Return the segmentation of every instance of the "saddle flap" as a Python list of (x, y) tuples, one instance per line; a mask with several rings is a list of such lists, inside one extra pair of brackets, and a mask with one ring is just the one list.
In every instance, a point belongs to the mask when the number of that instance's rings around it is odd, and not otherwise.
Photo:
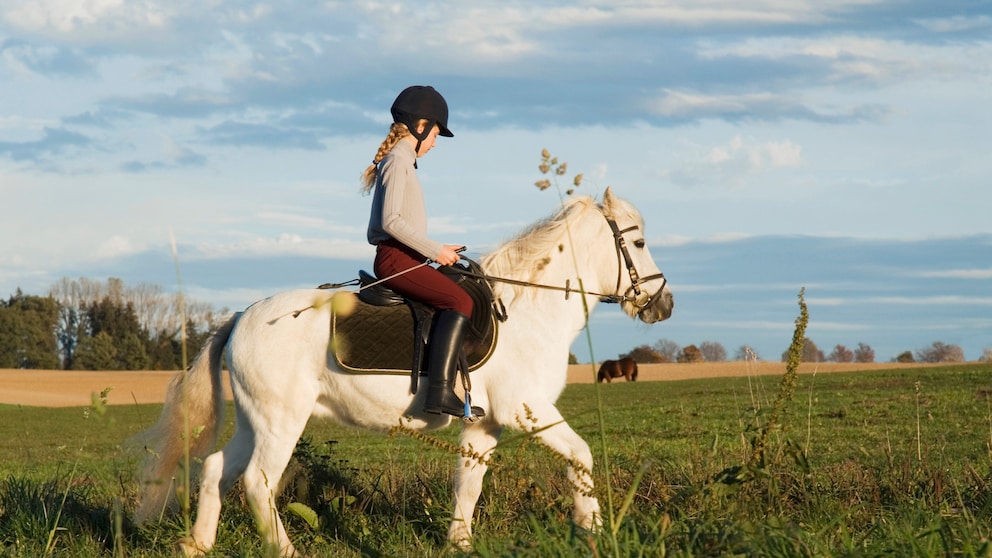
[[(493, 306), (494, 298), (491, 285), (484, 277), (481, 266), (476, 262), (468, 258), (464, 258), (457, 266), (446, 266), (439, 268), (439, 271), (461, 287), (473, 300), (473, 310), (468, 326), (470, 337), (479, 340), (485, 339), (490, 336), (493, 325)], [(462, 262), (468, 263), (467, 268), (461, 266)]]

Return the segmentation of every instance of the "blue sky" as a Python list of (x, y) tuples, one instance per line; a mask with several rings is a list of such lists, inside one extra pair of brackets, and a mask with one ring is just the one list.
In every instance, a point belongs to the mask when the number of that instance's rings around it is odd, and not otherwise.
[(449, 100), (452, 132), (420, 164), (434, 236), (480, 254), (554, 209), (558, 196), (534, 188), (541, 148), (548, 148), (586, 178), (578, 191), (599, 196), (607, 185), (643, 210), (651, 249), (670, 280), (677, 302), (672, 320), (650, 327), (627, 322), (614, 307), (599, 307), (591, 327), (598, 359), (665, 338), (684, 344), (718, 340), (729, 352), (749, 343), (765, 358), (776, 361), (790, 340), (798, 290), (805, 286), (811, 314), (809, 335), (822, 349), (867, 342), (881, 361), (937, 340), (961, 345), (971, 360), (992, 344), (992, 157), (992, 7), (987, 2), (871, 1), (480, 2), (297, 2), (35, 0), (0, 3), (0, 272), (0, 297), (20, 289), (39, 295), (61, 277), (119, 278), (176, 289), (169, 230), (178, 244), (184, 291), (198, 300), (237, 310), (275, 291), (350, 278), (373, 257), (364, 237), (370, 199), (359, 194), (358, 178), (389, 125), (388, 104), (409, 84), (434, 84)]

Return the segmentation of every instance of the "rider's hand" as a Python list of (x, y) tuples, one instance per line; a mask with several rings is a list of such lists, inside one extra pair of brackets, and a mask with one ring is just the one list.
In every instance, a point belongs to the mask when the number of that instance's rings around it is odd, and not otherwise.
[(464, 250), (465, 247), (460, 245), (444, 245), (434, 261), (441, 265), (452, 265), (458, 262), (460, 258), (458, 251)]

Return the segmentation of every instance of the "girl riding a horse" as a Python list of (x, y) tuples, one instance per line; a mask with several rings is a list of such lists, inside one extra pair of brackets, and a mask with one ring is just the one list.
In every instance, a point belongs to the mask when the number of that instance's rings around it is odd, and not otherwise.
[[(436, 136), (454, 137), (447, 126), (448, 108), (445, 100), (432, 86), (409, 86), (398, 95), (390, 109), (394, 122), (371, 164), (363, 174), (363, 193), (374, 191), (367, 236), (369, 243), (376, 246), (374, 272), (388, 286), (402, 295), (429, 305), (437, 311), (432, 321), (428, 351), (428, 390), (424, 410), (429, 413), (462, 416), (466, 413), (463, 402), (452, 390), (465, 328), (472, 313), (473, 301), (463, 289), (435, 268), (421, 264), (429, 259), (443, 266), (459, 262), (461, 245), (443, 244), (428, 237), (426, 212), (422, 188), (416, 174), (417, 159), (434, 148)], [(486, 414), (482, 408), (473, 406), (470, 413), (476, 418)]]

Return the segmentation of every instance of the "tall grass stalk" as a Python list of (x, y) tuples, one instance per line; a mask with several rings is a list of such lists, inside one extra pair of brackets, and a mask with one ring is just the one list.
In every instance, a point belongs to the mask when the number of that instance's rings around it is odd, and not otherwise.
[[(596, 361), (591, 330), (589, 326), (590, 311), (588, 305), (583, 279), (580, 275), (577, 279), (582, 302), (584, 321), (583, 328), (589, 352), (590, 370), (594, 385), (600, 452), (600, 461), (599, 470), (603, 471), (606, 514), (607, 523), (610, 527), (610, 543), (614, 556), (619, 556), (619, 545), (616, 537), (623, 514), (623, 510), (618, 515), (614, 515), (614, 503), (610, 475), (611, 470), (607, 434), (605, 426), (605, 411), (600, 385), (596, 380)], [(543, 190), (553, 183), (558, 194), (560, 204), (564, 205), (566, 194), (571, 195), (574, 189), (563, 192), (557, 177), (562, 176), (567, 172), (567, 162), (559, 163), (557, 157), (552, 157), (548, 149), (542, 149), (540, 170), (546, 174), (553, 170), (552, 179), (539, 181), (536, 185)], [(566, 234), (569, 240), (570, 252), (574, 269), (578, 272), (577, 257), (572, 239), (570, 223), (566, 220)], [(638, 476), (635, 483), (630, 490), (625, 501), (632, 500), (638, 483), (643, 475), (643, 470)], [(573, 187), (580, 187), (583, 174), (576, 174), (573, 180)]]
[[(757, 372), (758, 356), (749, 346), (745, 346), (745, 364), (748, 392), (750, 399), (753, 419), (755, 429), (760, 429), (760, 424), (761, 397), (758, 391), (760, 381)], [(745, 415), (741, 414), (738, 419), (739, 433), (743, 458), (745, 462), (750, 454), (750, 446), (747, 436), (748, 428), (745, 422)]]
[(987, 416), (989, 427), (989, 438), (987, 442), (987, 448), (989, 455), (990, 459), (992, 459), (992, 398), (987, 393), (985, 397), (988, 410)]
[(181, 323), (180, 328), (181, 364), (183, 379), (182, 401), (184, 426), (183, 431), (183, 439), (184, 447), (180, 491), (179, 500), (182, 512), (184, 531), (184, 536), (190, 535), (191, 529), (191, 443), (192, 429), (189, 421), (188, 386), (187, 378), (188, 370), (187, 336), (186, 323), (187, 322), (181, 272), (177, 246), (173, 229), (169, 227), (169, 235), (172, 252), (176, 270), (177, 286), (177, 298)]
[(113, 539), (112, 552), (114, 558), (125, 558), (126, 554), (126, 550), (124, 542), (123, 527), (123, 517), (124, 515), (122, 498), (117, 498), (113, 503), (112, 517), (113, 521), (112, 530)]
[(45, 557), (53, 555), (56, 534), (60, 529), (59, 525), (64, 508), (77, 471), (78, 462), (74, 462), (68, 477), (68, 481), (65, 489), (62, 494), (62, 498), (54, 519), (54, 523), (49, 532), (45, 547), (44, 553)]
[(817, 371), (815, 368), (810, 379), (810, 384), (808, 392), (807, 417), (807, 431), (806, 442), (802, 451), (805, 457), (808, 458), (812, 439), (812, 417), (814, 394), (814, 383)]
[(791, 399), (797, 382), (799, 365), (802, 361), (805, 333), (809, 318), (808, 311), (804, 298), (805, 288), (802, 288), (798, 295), (798, 302), (800, 309), (800, 314), (795, 321), (795, 327), (792, 341), (788, 350), (788, 357), (786, 371), (781, 380), (779, 392), (772, 406), (770, 415), (764, 427), (760, 429), (759, 434), (754, 440), (750, 465), (764, 468), (767, 462), (767, 449), (768, 439), (771, 433), (778, 430), (780, 426), (779, 421), (782, 412)]
[(916, 410), (916, 435), (917, 457), (919, 462), (922, 462), (922, 450), (921, 427), (921, 383), (917, 381), (914, 383)]
[[(44, 556), (51, 556), (54, 552), (55, 548), (56, 534), (62, 529), (60, 525), (63, 512), (65, 509), (67, 500), (76, 478), (79, 463), (78, 459), (73, 461), (72, 467), (68, 476), (65, 489), (62, 493), (60, 502), (55, 515), (52, 527), (49, 529), (44, 551)], [(107, 397), (112, 388), (107, 387), (99, 394), (93, 393), (91, 406), (83, 414), (84, 418), (88, 418), (91, 416), (101, 417), (105, 414), (107, 407)], [(84, 437), (80, 447), (80, 451), (86, 446), (86, 438)]]

